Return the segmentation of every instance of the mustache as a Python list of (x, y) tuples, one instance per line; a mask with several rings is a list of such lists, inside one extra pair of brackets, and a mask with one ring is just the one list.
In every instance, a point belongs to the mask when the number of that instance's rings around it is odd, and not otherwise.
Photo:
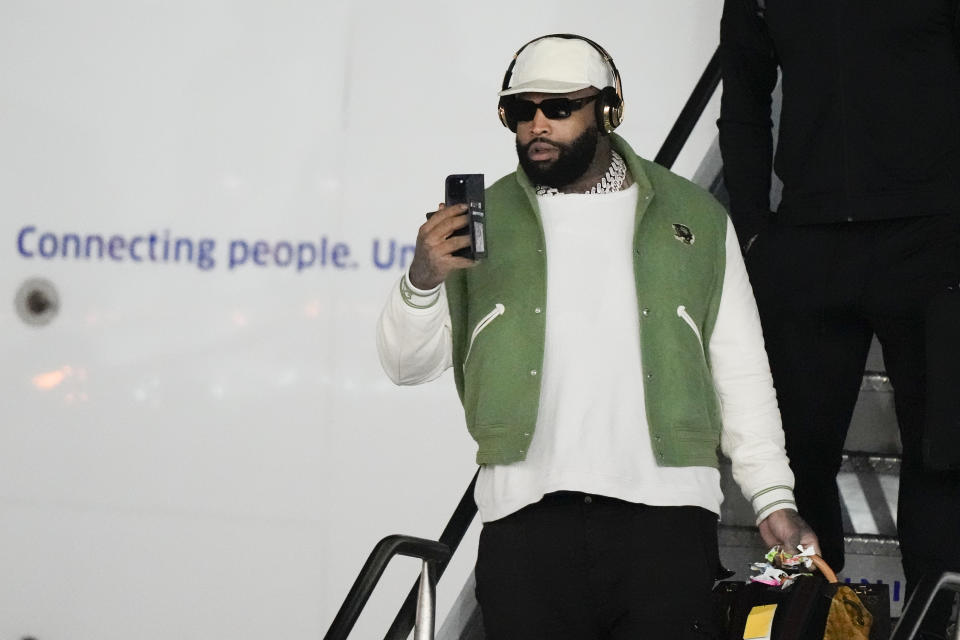
[(521, 146), (523, 152), (527, 153), (532, 145), (538, 143), (545, 144), (556, 148), (562, 151), (568, 151), (572, 148), (570, 145), (548, 139), (544, 137), (538, 137)]

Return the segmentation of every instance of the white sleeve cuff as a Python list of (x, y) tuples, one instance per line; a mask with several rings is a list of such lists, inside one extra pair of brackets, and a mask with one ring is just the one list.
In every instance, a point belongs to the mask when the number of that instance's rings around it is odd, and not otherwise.
[(432, 307), (438, 302), (442, 285), (438, 285), (430, 290), (423, 290), (416, 287), (410, 282), (408, 270), (400, 281), (400, 289), (401, 297), (405, 304), (415, 309), (426, 309)]
[(777, 485), (759, 491), (751, 497), (751, 504), (756, 515), (756, 523), (757, 525), (775, 511), (783, 509), (787, 509), (797, 511), (794, 495), (791, 487), (786, 485)]

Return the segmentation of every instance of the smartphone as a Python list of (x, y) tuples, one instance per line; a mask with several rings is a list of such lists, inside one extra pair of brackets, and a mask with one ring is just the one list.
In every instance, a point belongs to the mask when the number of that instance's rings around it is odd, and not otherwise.
[(454, 174), (447, 176), (445, 183), (445, 204), (449, 206), (455, 204), (466, 203), (468, 207), (467, 213), (469, 221), (466, 226), (456, 231), (454, 235), (464, 235), (469, 234), (471, 242), (469, 246), (457, 251), (452, 254), (474, 260), (481, 260), (487, 256), (487, 249), (485, 243), (484, 174)]

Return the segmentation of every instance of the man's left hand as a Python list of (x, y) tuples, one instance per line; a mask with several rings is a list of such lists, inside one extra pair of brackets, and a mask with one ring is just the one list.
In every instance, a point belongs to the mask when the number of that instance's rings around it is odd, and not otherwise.
[(816, 535), (807, 523), (801, 518), (797, 512), (789, 509), (782, 509), (772, 513), (757, 525), (765, 544), (769, 547), (780, 544), (785, 552), (795, 554), (799, 552), (798, 545), (808, 546), (813, 545), (816, 552), (820, 553), (819, 543)]

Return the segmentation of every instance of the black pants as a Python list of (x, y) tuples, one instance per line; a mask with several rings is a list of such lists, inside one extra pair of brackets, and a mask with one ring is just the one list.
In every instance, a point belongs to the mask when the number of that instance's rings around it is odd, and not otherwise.
[(483, 525), (476, 567), (477, 595), (489, 640), (636, 640), (649, 639), (704, 640), (712, 637), (710, 593), (719, 566), (716, 515), (699, 507), (652, 507), (599, 496), (560, 491), (505, 518)]
[(756, 296), (785, 430), (787, 452), (796, 477), (795, 492), (800, 512), (818, 534), (825, 558), (835, 569), (843, 568), (843, 536), (839, 496), (836, 481), (845, 437), (859, 391), (872, 334), (877, 335), (892, 384), (903, 450), (898, 509), (898, 528), (908, 589), (925, 574), (960, 568), (960, 475), (929, 472), (923, 468), (920, 443), (925, 416), (925, 364), (924, 313), (931, 296), (960, 279), (960, 215), (809, 226), (775, 226), (761, 234), (746, 258)]

